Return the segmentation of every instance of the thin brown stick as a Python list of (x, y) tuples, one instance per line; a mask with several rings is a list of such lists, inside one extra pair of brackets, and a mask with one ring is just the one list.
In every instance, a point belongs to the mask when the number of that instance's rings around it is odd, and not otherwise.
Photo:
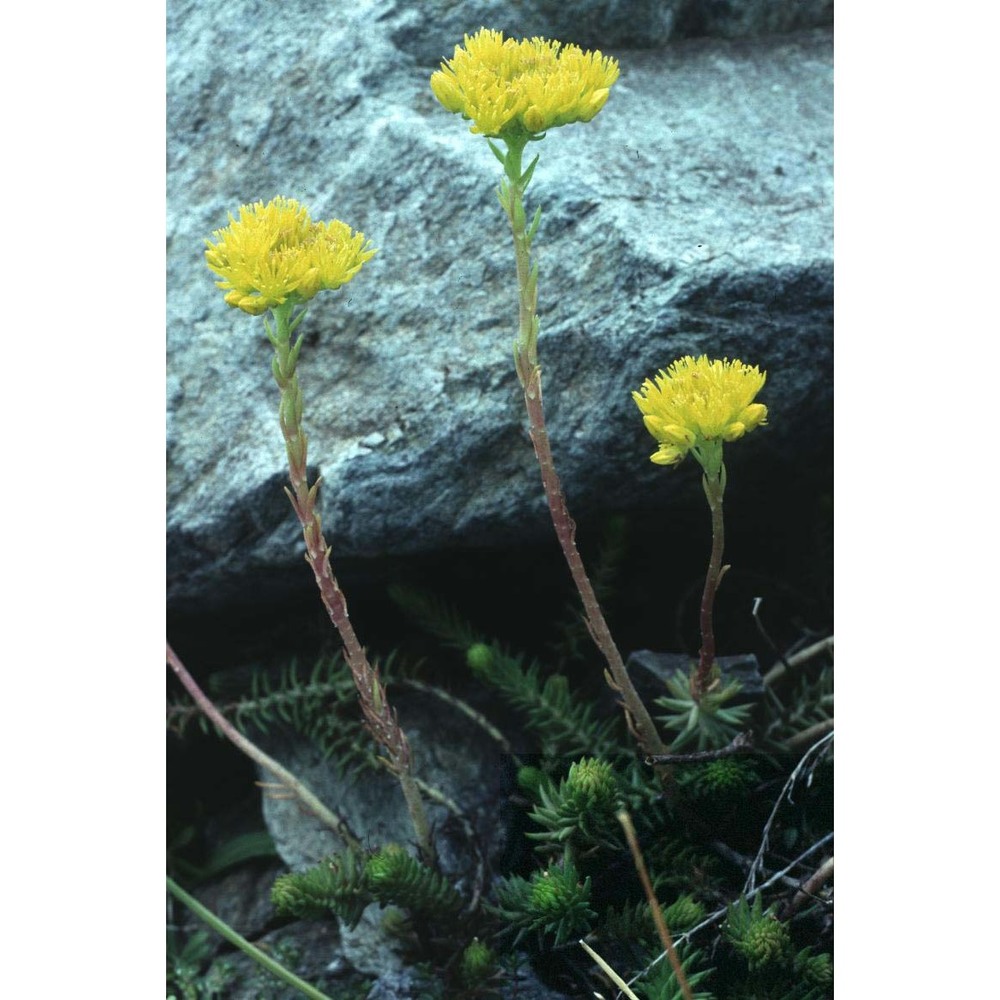
[(816, 899), (816, 894), (833, 874), (834, 866), (834, 859), (832, 855), (825, 860), (801, 886), (799, 890), (787, 904), (779, 918), (786, 921), (808, 902)]
[[(754, 860), (736, 851), (720, 840), (714, 840), (708, 845), (721, 856), (745, 872), (748, 872), (754, 863)], [(800, 882), (789, 876), (783, 876), (780, 880), (787, 886), (794, 889), (800, 888)], [(762, 868), (762, 874), (767, 875), (767, 870)]]
[(715, 750), (698, 751), (689, 753), (664, 754), (650, 755), (645, 758), (645, 763), (650, 765), (663, 764), (708, 762), (734, 755), (755, 752), (752, 732), (746, 731), (736, 735), (728, 745), (722, 748)]
[(835, 638), (831, 635), (788, 657), (782, 662), (775, 664), (764, 676), (763, 680), (765, 685), (771, 685), (784, 676), (788, 672), (786, 666), (793, 669), (824, 653), (833, 651)]
[(784, 741), (783, 746), (785, 750), (793, 752), (812, 744), (819, 738), (834, 730), (834, 719), (830, 718), (819, 722), (795, 734)]
[(765, 823), (761, 836), (761, 842), (744, 887), (744, 896), (755, 888), (757, 871), (763, 869), (763, 859), (768, 848), (771, 829), (780, 808), (786, 797), (790, 797), (793, 788), (806, 771), (816, 766), (833, 738), (833, 729), (811, 745), (797, 764), (787, 779)]
[(322, 803), (310, 789), (285, 768), (264, 752), (232, 725), (202, 691), (168, 642), (166, 646), (167, 662), (202, 712), (209, 718), (223, 735), (249, 758), (269, 772), (303, 804), (306, 808), (337, 833), (348, 847), (359, 850), (362, 846), (361, 841), (353, 832), (345, 819)]
[(622, 809), (616, 816), (624, 831), (633, 859), (635, 867), (647, 898), (658, 934), (670, 960), (677, 981), (685, 1000), (693, 1000), (692, 992), (658, 902), (638, 843), (633, 823), (628, 812)]

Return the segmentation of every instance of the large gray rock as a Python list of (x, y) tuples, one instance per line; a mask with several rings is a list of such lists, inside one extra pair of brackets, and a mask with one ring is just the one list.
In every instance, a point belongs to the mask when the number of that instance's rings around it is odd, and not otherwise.
[[(314, 218), (338, 217), (364, 232), (381, 251), (349, 286), (313, 300), (300, 367), (312, 468), (321, 474), (324, 523), (336, 557), (396, 554), (545, 537), (550, 528), (511, 362), (517, 307), (510, 238), (494, 194), (499, 168), (484, 140), (438, 105), (428, 87), (432, 56), (419, 45), (412, 6), (363, 0), (346, 6), (315, 2), (203, 4), (173, 0), (168, 25), (168, 595), (175, 608), (221, 606), (245, 592), (248, 581), (300, 579), (302, 538), (282, 489), (286, 468), (262, 322), (227, 307), (202, 259), (203, 241), (242, 203), (284, 194), (309, 205)], [(546, 404), (556, 461), (575, 516), (670, 501), (691, 486), (647, 461), (654, 447), (628, 394), (647, 376), (685, 353), (737, 357), (766, 369), (771, 424), (731, 450), (734, 462), (762, 452), (790, 472), (828, 438), (831, 423), (832, 303), (832, 36), (823, 29), (750, 41), (691, 40), (656, 51), (615, 50), (622, 72), (605, 108), (592, 123), (555, 130), (543, 141), (528, 204), (545, 206), (539, 237), (541, 339)], [(435, 42), (435, 62), (462, 39)], [(660, 5), (633, 5), (651, 19)]]
[(391, 42), (423, 63), (434, 64), (450, 53), (465, 33), (473, 33), (481, 26), (503, 30), (506, 34), (521, 37), (541, 36), (573, 42), (587, 48), (659, 48), (669, 41), (688, 37), (713, 36), (728, 38), (751, 37), (833, 24), (833, 0), (610, 0), (488, 0), (425, 0), (417, 5), (410, 0), (387, 0), (377, 5), (378, 19), (388, 25)]

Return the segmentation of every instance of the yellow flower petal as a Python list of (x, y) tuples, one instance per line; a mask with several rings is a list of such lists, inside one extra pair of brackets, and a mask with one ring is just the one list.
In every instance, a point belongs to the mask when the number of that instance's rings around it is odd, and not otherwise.
[(689, 449), (696, 441), (696, 436), (694, 432), (687, 428), (676, 424), (664, 424), (661, 420), (661, 435), (662, 439), (685, 450)]
[(737, 360), (709, 360), (706, 355), (696, 358), (688, 356), (675, 361), (666, 371), (660, 370), (653, 380), (646, 379), (632, 397), (643, 416), (645, 427), (660, 444), (660, 450), (651, 459), (658, 464), (676, 464), (692, 449), (706, 461), (721, 441), (735, 441), (766, 421), (767, 407), (752, 401), (765, 383), (766, 374)]
[(238, 220), (230, 215), (230, 225), (213, 233), (217, 242), (206, 241), (205, 259), (207, 266), (223, 279), (216, 284), (226, 292), (227, 304), (257, 316), (275, 306), (283, 304), (291, 297), (298, 302), (306, 301), (322, 290), (336, 288), (350, 280), (374, 254), (361, 233), (352, 233), (348, 226), (339, 220), (313, 223), (306, 209), (294, 200), (279, 197), (266, 204), (262, 202), (241, 206)]
[(668, 445), (661, 445), (660, 449), (651, 456), (651, 461), (660, 465), (671, 465), (678, 464), (684, 457), (687, 452), (682, 452), (676, 447)]
[(606, 103), (610, 88), (620, 75), (617, 61), (598, 52), (584, 52), (576, 46), (538, 38), (521, 40), (505, 39), (502, 32), (483, 28), (475, 36), (464, 36), (464, 46), (456, 46), (452, 59), (442, 62), (441, 69), (431, 75), (431, 91), (448, 111), (461, 114), (472, 122), (472, 133), (497, 136), (508, 129), (537, 134), (558, 126), (592, 119)]
[(741, 422), (745, 423), (747, 430), (751, 430), (756, 427), (766, 423), (767, 409), (765, 405), (757, 403), (753, 403), (744, 410), (740, 417)]

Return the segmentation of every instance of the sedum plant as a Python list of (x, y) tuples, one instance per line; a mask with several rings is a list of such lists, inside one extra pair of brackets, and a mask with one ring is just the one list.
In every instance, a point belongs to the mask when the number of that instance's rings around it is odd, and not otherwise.
[(529, 879), (513, 876), (499, 880), (496, 889), (498, 904), (493, 910), (516, 934), (515, 943), (535, 931), (539, 943), (547, 939), (556, 947), (566, 944), (572, 936), (580, 936), (588, 931), (597, 915), (590, 905), (592, 882), (590, 875), (582, 879), (573, 860), (568, 858), (544, 870), (535, 872)]
[(317, 865), (303, 872), (279, 876), (272, 887), (271, 900), (279, 914), (314, 919), (336, 914), (348, 927), (354, 927), (360, 920), (365, 909), (375, 898), (367, 867), (357, 851), (347, 850), (337, 855), (326, 858)]
[(671, 749), (679, 750), (694, 742), (699, 751), (722, 746), (731, 739), (748, 723), (751, 706), (729, 704), (741, 689), (738, 680), (723, 684), (715, 677), (707, 690), (696, 696), (692, 690), (693, 678), (685, 677), (678, 672), (664, 681), (668, 694), (656, 698), (655, 704), (668, 712), (658, 717), (665, 728), (676, 733)]
[[(569, 844), (581, 850), (595, 850), (601, 848), (620, 849), (621, 842), (615, 816), (620, 794), (619, 781), (610, 762), (585, 757), (570, 766), (567, 776), (556, 786), (542, 780), (536, 785), (538, 802), (529, 817), (542, 829), (527, 836), (538, 842), (538, 850), (551, 850)], [(518, 775), (523, 787), (527, 783)]]
[[(403, 909), (446, 984), (425, 995), (495, 996), (516, 945), (564, 953), (583, 935), (613, 947), (632, 964), (636, 995), (657, 1000), (752, 996), (799, 1000), (826, 995), (832, 975), (829, 957), (794, 940), (787, 913), (763, 904), (762, 892), (806, 855), (757, 889), (726, 893), (718, 861), (741, 856), (721, 842), (724, 813), (710, 806), (740, 800), (762, 785), (756, 765), (727, 755), (748, 750), (749, 707), (731, 704), (739, 685), (722, 685), (715, 657), (713, 601), (724, 572), (724, 448), (766, 422), (768, 408), (756, 400), (767, 376), (739, 360), (681, 357), (632, 394), (656, 445), (653, 463), (674, 467), (690, 453), (699, 464), (712, 522), (712, 545), (701, 605), (701, 650), (691, 677), (674, 676), (657, 702), (674, 750), (696, 742), (696, 754), (669, 754), (654, 720), (633, 687), (575, 543), (575, 530), (555, 467), (545, 422), (538, 343), (538, 268), (532, 248), (541, 226), (542, 205), (528, 218), (524, 199), (540, 157), (524, 165), (524, 153), (554, 128), (591, 121), (604, 107), (620, 71), (616, 59), (539, 37), (521, 42), (485, 28), (465, 40), (431, 77), (430, 87), (443, 108), (468, 120), (472, 134), (484, 136), (503, 170), (497, 197), (512, 232), (519, 328), (512, 352), (552, 523), (584, 611), (586, 629), (606, 662), (605, 678), (624, 708), (610, 719), (560, 671), (575, 654), (575, 638), (567, 631), (556, 671), (479, 632), (446, 604), (400, 589), (395, 596), (427, 630), (461, 654), (472, 675), (514, 709), (541, 751), (515, 763), (531, 843), (528, 868), (495, 877), (491, 888), (452, 883), (438, 866), (408, 743), (386, 695), (382, 674), (359, 643), (333, 569), (317, 506), (319, 482), (308, 483), (304, 400), (297, 373), (310, 299), (352, 281), (376, 252), (364, 237), (339, 220), (315, 222), (305, 207), (287, 197), (243, 206), (207, 243), (205, 259), (230, 307), (261, 318), (274, 352), (271, 370), (279, 391), (278, 417), (289, 466), (291, 500), (323, 604), (343, 643), (343, 656), (302, 675), (290, 666), (278, 682), (256, 679), (248, 697), (220, 711), (201, 693), (169, 646), (167, 658), (205, 716), (340, 833), (346, 847), (308, 870), (278, 876), (270, 895), (278, 915), (303, 919), (336, 919), (353, 928), (370, 905)], [(245, 737), (244, 728), (284, 721), (355, 772), (376, 761), (358, 725), (346, 719), (346, 701), (356, 692), (364, 727), (399, 781), (412, 820), (415, 850), (393, 842), (364, 850), (359, 836)], [(771, 690), (767, 706), (774, 728), (814, 716), (794, 712)], [(503, 742), (504, 735), (450, 693), (446, 698)], [(693, 936), (720, 925), (713, 948), (691, 944)], [(673, 781), (647, 765), (672, 756)], [(182, 731), (188, 709), (174, 706), (174, 722)], [(647, 756), (646, 765), (627, 747), (629, 736)], [(763, 860), (771, 816), (755, 866)]]
[(296, 370), (304, 336), (297, 332), (306, 314), (308, 301), (323, 290), (336, 290), (354, 278), (375, 253), (363, 236), (339, 220), (313, 222), (306, 208), (293, 199), (278, 197), (269, 202), (241, 206), (238, 219), (230, 215), (230, 225), (215, 232), (204, 255), (209, 268), (217, 274), (228, 305), (255, 316), (263, 314), (266, 334), (274, 350), (272, 373), (280, 392), (279, 423), (285, 444), (292, 487), (287, 493), (304, 532), (306, 555), (330, 619), (340, 635), (358, 694), (364, 721), (376, 742), (385, 750), (389, 767), (398, 777), (422, 854), (430, 861), (434, 855), (427, 818), (413, 777), (410, 745), (390, 705), (377, 670), (372, 667), (350, 621), (347, 602), (330, 565), (331, 550), (323, 536), (317, 497), (320, 482), (309, 485), (307, 469), (307, 436), (303, 425), (304, 401)]
[(660, 466), (676, 466), (690, 453), (702, 468), (702, 484), (711, 515), (712, 547), (700, 607), (701, 646), (698, 663), (685, 690), (671, 685), (672, 699), (660, 703), (674, 711), (676, 721), (666, 723), (680, 731), (675, 749), (697, 736), (699, 749), (709, 743), (721, 746), (745, 720), (748, 710), (724, 706), (739, 692), (739, 684), (722, 686), (717, 664), (713, 616), (715, 595), (727, 567), (723, 565), (724, 535), (723, 500), (726, 484), (726, 469), (723, 458), (723, 444), (736, 441), (766, 422), (767, 407), (755, 400), (767, 377), (759, 369), (736, 360), (711, 360), (706, 355), (681, 357), (631, 394), (643, 417), (646, 428), (658, 442), (658, 449), (649, 459)]
[(497, 957), (494, 950), (476, 936), (463, 951), (460, 960), (458, 976), (460, 985), (467, 990), (474, 990), (484, 986), (497, 975), (498, 970)]
[(537, 155), (526, 168), (522, 160), (528, 144), (542, 141), (549, 129), (592, 120), (605, 104), (619, 73), (617, 61), (598, 52), (583, 52), (579, 47), (538, 38), (517, 41), (485, 28), (473, 36), (465, 35), (464, 42), (430, 79), (432, 92), (446, 109), (471, 121), (470, 132), (485, 136), (504, 173), (497, 195), (512, 232), (516, 265), (519, 333), (513, 347), (515, 368), (523, 393), (531, 434), (553, 525), (572, 577), (581, 598), (589, 631), (606, 661), (608, 684), (621, 696), (629, 728), (648, 755), (665, 749), (650, 714), (635, 690), (610, 631), (575, 542), (575, 529), (555, 467), (543, 409), (541, 370), (538, 354), (538, 265), (532, 258), (532, 243), (539, 230), (542, 208), (538, 205), (529, 225), (523, 201), (539, 159)]
[(368, 883), (377, 899), (385, 905), (397, 904), (415, 913), (428, 913), (439, 916), (457, 913), (462, 908), (463, 900), (443, 876), (409, 855), (401, 845), (388, 844), (368, 859), (365, 868)]
[(772, 911), (763, 909), (761, 897), (757, 895), (751, 904), (744, 897), (729, 906), (723, 932), (725, 937), (745, 959), (750, 970), (754, 971), (772, 963), (779, 963), (790, 957), (791, 941), (787, 926), (780, 921)]

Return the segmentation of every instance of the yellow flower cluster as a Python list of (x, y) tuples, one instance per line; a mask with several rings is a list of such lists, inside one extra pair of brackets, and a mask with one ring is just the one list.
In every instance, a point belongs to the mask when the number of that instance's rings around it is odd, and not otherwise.
[(737, 360), (710, 360), (704, 355), (696, 359), (688, 355), (676, 361), (665, 371), (661, 370), (654, 381), (647, 379), (632, 396), (643, 415), (645, 426), (659, 443), (659, 450), (651, 456), (652, 462), (663, 465), (677, 465), (692, 448), (700, 459), (705, 446), (720, 446), (723, 441), (735, 441), (749, 431), (766, 422), (767, 410), (765, 405), (752, 402), (765, 383), (766, 374)]
[(502, 32), (483, 28), (475, 36), (464, 36), (464, 47), (456, 46), (453, 59), (441, 63), (441, 69), (432, 75), (430, 83), (435, 96), (447, 110), (471, 120), (473, 133), (496, 137), (511, 129), (537, 135), (555, 127), (579, 121), (589, 121), (602, 109), (620, 72), (617, 61), (598, 52), (584, 52), (579, 47), (535, 37), (529, 40), (504, 39)]
[(295, 200), (278, 197), (269, 202), (241, 206), (238, 220), (230, 216), (230, 225), (213, 233), (216, 243), (207, 240), (206, 260), (208, 267), (223, 279), (216, 284), (227, 293), (224, 299), (228, 304), (256, 316), (292, 298), (296, 302), (306, 301), (323, 289), (335, 289), (349, 281), (375, 253), (361, 233), (355, 233), (342, 221), (312, 222), (307, 210)]

